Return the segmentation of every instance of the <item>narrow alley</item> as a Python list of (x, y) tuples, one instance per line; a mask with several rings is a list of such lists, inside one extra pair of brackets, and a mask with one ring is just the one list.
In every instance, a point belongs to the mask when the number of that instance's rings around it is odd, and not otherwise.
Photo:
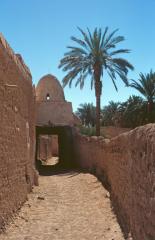
[(93, 175), (73, 172), (49, 176), (40, 176), (39, 181), (39, 187), (34, 187), (33, 192), (28, 195), (28, 200), (21, 209), (11, 224), (7, 228), (6, 232), (0, 236), (0, 240), (87, 240), (85, 239), (94, 240), (94, 239), (101, 240), (120, 240), (124, 239), (123, 235), (110, 205), (109, 193), (104, 189), (102, 185)]

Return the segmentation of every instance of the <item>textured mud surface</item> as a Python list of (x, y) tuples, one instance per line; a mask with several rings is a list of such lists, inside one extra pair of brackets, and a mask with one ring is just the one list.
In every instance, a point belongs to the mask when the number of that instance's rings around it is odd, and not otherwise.
[(50, 176), (41, 176), (39, 180), (40, 183), (39, 187), (35, 187), (33, 191), (29, 196), (29, 200), (24, 205), (17, 215), (13, 222), (8, 226), (6, 232), (0, 235), (0, 240), (58, 240), (83, 240), (87, 239), (108, 240), (120, 240), (124, 239), (123, 235), (117, 222), (116, 218), (111, 209), (109, 197), (108, 193), (93, 175), (72, 172)]

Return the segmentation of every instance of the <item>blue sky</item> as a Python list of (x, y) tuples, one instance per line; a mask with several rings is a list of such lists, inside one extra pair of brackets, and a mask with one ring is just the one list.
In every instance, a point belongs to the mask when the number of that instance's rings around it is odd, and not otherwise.
[[(37, 84), (38, 80), (44, 75), (48, 73), (52, 73), (61, 81), (65, 73), (58, 69), (59, 60), (61, 59), (66, 51), (66, 46), (71, 44), (70, 37), (73, 35), (79, 37), (79, 33), (76, 27), (79, 26), (84, 29), (88, 27), (92, 30), (95, 26), (104, 28), (109, 25), (110, 31), (119, 28), (119, 34), (125, 37), (125, 42), (119, 45), (119, 48), (125, 47), (132, 50), (130, 54), (123, 55), (135, 66), (135, 71), (128, 74), (129, 78), (137, 79), (140, 72), (147, 73), (151, 68), (155, 71), (155, 32), (154, 28), (155, 22), (155, 16), (154, 12), (155, 6), (155, 0), (142, 1), (142, 0), (80, 0), (76, 1), (70, 0), (15, 0), (1, 0), (0, 7), (0, 30), (10, 44), (14, 51), (21, 54), (32, 73), (34, 84)], [(135, 90), (125, 87), (119, 78), (117, 82), (120, 91), (116, 92), (109, 78), (106, 74), (103, 79), (103, 91), (101, 101), (102, 106), (107, 104), (110, 100), (119, 101), (123, 101), (127, 99), (129, 95), (138, 93)], [(89, 78), (87, 80), (85, 86), (82, 91), (73, 85), (70, 90), (67, 86), (64, 91), (67, 100), (72, 102), (74, 111), (80, 103), (89, 102), (95, 103), (95, 98), (94, 91), (90, 90)]]

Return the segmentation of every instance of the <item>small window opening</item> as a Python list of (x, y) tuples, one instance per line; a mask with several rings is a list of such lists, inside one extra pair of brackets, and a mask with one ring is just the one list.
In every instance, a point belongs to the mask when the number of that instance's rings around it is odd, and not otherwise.
[(48, 101), (50, 100), (50, 96), (49, 93), (47, 93), (46, 98), (47, 102)]

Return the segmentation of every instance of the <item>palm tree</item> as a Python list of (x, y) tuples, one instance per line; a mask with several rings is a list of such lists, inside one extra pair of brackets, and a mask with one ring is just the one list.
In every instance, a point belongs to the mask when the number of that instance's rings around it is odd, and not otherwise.
[(103, 107), (102, 111), (101, 109), (102, 120), (102, 124), (105, 126), (110, 126), (115, 125), (115, 116), (117, 112), (120, 105), (120, 103), (118, 102), (110, 101), (108, 105)]
[(80, 28), (78, 28), (82, 35), (82, 39), (71, 37), (71, 39), (79, 46), (68, 46), (69, 50), (60, 61), (59, 68), (63, 68), (63, 71), (67, 71), (66, 75), (62, 80), (64, 88), (68, 83), (70, 88), (71, 87), (73, 79), (77, 78), (75, 85), (76, 87), (79, 83), (81, 89), (83, 88), (85, 79), (89, 75), (91, 75), (91, 89), (95, 86), (96, 106), (96, 135), (99, 136), (100, 134), (100, 99), (102, 92), (102, 84), (101, 77), (103, 77), (104, 70), (106, 70), (112, 81), (116, 90), (117, 88), (115, 80), (117, 75), (121, 78), (126, 85), (128, 85), (127, 73), (129, 69), (134, 70), (133, 66), (126, 60), (122, 58), (116, 58), (115, 55), (125, 53), (129, 53), (129, 49), (124, 49), (114, 50), (117, 44), (125, 40), (123, 36), (114, 36), (118, 29), (115, 30), (108, 35), (108, 27), (106, 27), (103, 33), (102, 28), (95, 28), (92, 34), (88, 28), (86, 33)]
[(129, 97), (125, 102), (121, 103), (118, 109), (118, 116), (120, 121), (120, 125), (123, 127), (126, 127), (133, 128), (137, 126), (141, 125), (145, 123), (145, 120), (147, 116), (145, 108), (146, 104), (143, 98), (138, 96), (133, 95)]
[(139, 77), (138, 81), (134, 80), (131, 80), (131, 84), (129, 86), (133, 87), (134, 88), (140, 92), (146, 99), (148, 103), (148, 113), (152, 112), (154, 103), (155, 95), (155, 71), (154, 73), (151, 69), (150, 72), (151, 73), (146, 74), (140, 73), (139, 75), (140, 79)]
[(95, 106), (94, 108), (93, 103), (83, 103), (85, 104), (80, 104), (75, 114), (81, 119), (83, 125), (88, 126), (94, 127), (95, 123)]

